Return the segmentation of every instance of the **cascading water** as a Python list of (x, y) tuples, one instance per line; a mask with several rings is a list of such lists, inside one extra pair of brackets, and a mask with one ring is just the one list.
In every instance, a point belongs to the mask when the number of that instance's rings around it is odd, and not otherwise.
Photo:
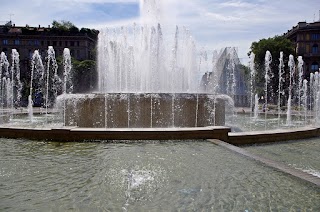
[(7, 57), (4, 52), (1, 52), (0, 59), (0, 88), (1, 92), (0, 96), (1, 100), (1, 114), (3, 111), (4, 106), (7, 106), (8, 103), (6, 101), (7, 81), (9, 78), (9, 65), (10, 65), (7, 59)]
[(278, 77), (279, 75), (278, 92), (278, 104), (277, 102), (278, 106), (278, 126), (280, 126), (281, 107), (281, 97), (284, 93), (284, 91), (282, 89), (282, 85), (284, 81), (284, 76), (283, 78), (284, 72), (284, 67), (283, 56), (283, 52), (280, 52), (279, 65), (279, 72)]
[(12, 53), (11, 58), (12, 58), (11, 71), (11, 96), (12, 94), (11, 101), (12, 101), (11, 105), (11, 109), (12, 113), (14, 112), (14, 108), (20, 104), (21, 96), (22, 84), (20, 80), (20, 64), (19, 66), (20, 61), (19, 54), (17, 50), (16, 49), (12, 49)]
[[(175, 27), (174, 37), (170, 37), (170, 33), (163, 33), (169, 28), (164, 28), (161, 24), (161, 19), (162, 3), (158, 1), (141, 1), (141, 24), (133, 24), (133, 26), (126, 26), (116, 29), (105, 29), (100, 31), (98, 41), (98, 81), (100, 93), (138, 93), (151, 94), (151, 106), (150, 117), (154, 116), (152, 106), (155, 99), (153, 99), (154, 94), (166, 93), (171, 94), (172, 126), (174, 126), (175, 120), (175, 110), (180, 110), (175, 104), (178, 93), (199, 93), (199, 74), (197, 68), (197, 53), (194, 41), (188, 30), (184, 27)], [(135, 104), (128, 100), (128, 105), (127, 114), (131, 113), (131, 109)], [(202, 59), (204, 59), (204, 64), (208, 64), (208, 57), (206, 53)], [(105, 105), (108, 97), (105, 94)], [(128, 123), (131, 122), (128, 115)], [(198, 107), (194, 110), (198, 111)]]
[[(173, 48), (168, 48), (171, 44), (164, 44), (161, 26), (158, 23), (158, 27), (148, 26), (128, 28), (130, 27), (123, 27), (119, 36), (112, 30), (104, 30), (100, 32), (98, 43), (99, 92), (116, 93), (130, 92), (141, 93), (148, 93), (171, 92), (169, 93), (193, 92), (197, 92), (198, 83), (196, 67), (196, 62), (194, 58), (195, 52), (194, 41), (188, 33), (186, 29), (180, 30), (176, 26)], [(134, 31), (131, 33), (123, 33), (130, 30)]]
[(72, 66), (71, 61), (71, 57), (69, 48), (64, 48), (63, 55), (63, 65), (64, 69), (63, 74), (63, 88), (62, 93), (64, 94), (68, 93), (72, 93), (73, 89), (72, 77), (71, 72)]
[(292, 124), (291, 115), (291, 109), (292, 95), (293, 83), (294, 77), (293, 77), (295, 69), (295, 63), (293, 55), (290, 55), (289, 58), (288, 67), (289, 65), (289, 90), (287, 106), (287, 120), (286, 124), (289, 126), (293, 125)]
[(254, 119), (258, 118), (259, 113), (258, 115), (259, 105), (258, 107), (259, 99), (258, 94), (255, 94), (255, 99), (254, 110), (254, 114), (253, 118), (256, 118)]
[(301, 97), (302, 102), (302, 106), (304, 114), (304, 125), (308, 124), (307, 123), (307, 114), (308, 106), (307, 102), (308, 98), (308, 82), (305, 78), (303, 81), (302, 92), (302, 99)]
[[(251, 110), (250, 114), (252, 114), (249, 116), (253, 117), (252, 116), (253, 103), (257, 103), (255, 102), (253, 102), (254, 85), (255, 71), (254, 63), (255, 57), (255, 55), (252, 51), (249, 57), (250, 59), (249, 63), (250, 73), (250, 112)], [(256, 107), (256, 105), (253, 106)]]
[[(209, 82), (209, 88), (211, 88), (212, 89), (208, 91), (211, 92), (216, 95), (219, 89), (218, 76), (218, 60), (219, 56), (217, 51), (215, 49), (212, 54), (212, 76), (210, 81)], [(200, 70), (199, 71), (200, 73)]]
[(46, 114), (48, 114), (48, 108), (53, 106), (55, 102), (59, 88), (60, 86), (61, 88), (61, 81), (57, 73), (58, 68), (57, 61), (56, 61), (54, 48), (50, 45), (48, 48), (46, 61), (47, 65), (43, 78), (45, 82), (44, 85), (45, 86), (44, 93), (45, 104)]
[[(71, 72), (72, 67), (71, 60), (70, 50), (67, 48), (65, 48), (63, 52), (63, 65), (64, 69), (63, 74), (63, 85), (62, 92), (64, 96), (68, 93), (72, 93), (73, 87)], [(64, 98), (63, 105), (63, 119), (64, 119), (63, 123), (65, 123), (65, 117), (66, 105), (66, 101)]]
[(309, 90), (309, 97), (310, 101), (309, 108), (310, 113), (312, 113), (312, 111), (314, 104), (313, 106), (314, 100), (313, 102), (314, 98), (314, 92), (315, 88), (314, 83), (314, 73), (310, 73), (310, 77)]
[(313, 86), (314, 84), (313, 95), (314, 102), (313, 106), (314, 120), (315, 127), (319, 125), (320, 117), (320, 77), (319, 72), (315, 72), (313, 79), (314, 79)]
[(267, 128), (267, 124), (266, 119), (267, 119), (268, 103), (268, 85), (270, 81), (271, 72), (271, 68), (270, 66), (272, 61), (272, 57), (270, 52), (268, 51), (266, 51), (265, 58), (265, 102), (264, 106), (265, 114), (265, 128)]
[(236, 55), (236, 50), (235, 48), (231, 48), (231, 52), (230, 55), (231, 53), (230, 63), (229, 63), (231, 66), (231, 77), (232, 81), (231, 88), (231, 95), (234, 101), (235, 101), (236, 91), (236, 63), (235, 59), (238, 58), (234, 55)]
[(38, 50), (35, 50), (32, 56), (31, 65), (31, 69), (30, 86), (30, 90), (28, 98), (28, 112), (30, 121), (34, 120), (33, 119), (33, 96), (36, 97), (36, 95), (40, 95), (42, 91), (41, 88), (42, 86), (37, 83), (33, 83), (36, 82), (43, 82), (44, 67), (42, 61), (41, 57)]
[(300, 113), (302, 106), (302, 102), (301, 102), (303, 90), (303, 68), (304, 62), (302, 58), (302, 56), (298, 56), (298, 68), (297, 66), (298, 70), (298, 105), (299, 109), (298, 109)]

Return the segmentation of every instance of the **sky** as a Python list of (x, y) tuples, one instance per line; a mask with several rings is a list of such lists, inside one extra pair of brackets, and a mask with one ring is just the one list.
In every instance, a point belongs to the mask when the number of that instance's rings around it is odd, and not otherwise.
[(80, 28), (85, 27), (99, 29), (107, 27), (118, 27), (124, 25), (129, 25), (135, 22), (137, 23), (141, 20), (140, 7), (143, 1), (160, 1), (162, 5), (161, 13), (163, 22), (174, 29), (176, 25), (180, 26), (184, 26), (188, 28), (196, 41), (198, 49), (204, 48), (210, 51), (230, 46), (238, 48), (238, 53), (241, 61), (245, 64), (248, 60), (247, 52), (248, 54), (252, 42), (277, 35), (281, 35), (301, 21), (312, 22), (319, 20), (320, 7), (319, 0), (310, 0), (306, 1), (296, 0), (27, 0), (1, 0), (0, 5), (0, 25), (11, 19), (18, 26), (24, 26), (27, 24), (30, 26), (47, 26), (51, 24), (53, 20), (65, 20), (70, 21)]

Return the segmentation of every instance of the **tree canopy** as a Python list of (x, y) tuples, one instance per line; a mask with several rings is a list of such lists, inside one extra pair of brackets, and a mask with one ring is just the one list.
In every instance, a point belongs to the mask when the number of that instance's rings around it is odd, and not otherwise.
[(73, 24), (72, 22), (63, 20), (62, 21), (58, 21), (54, 20), (52, 23), (52, 31), (56, 32), (60, 34), (66, 33), (79, 33), (86, 34), (90, 37), (94, 39), (97, 39), (99, 32), (99, 31), (95, 29), (83, 28), (80, 29)]
[(63, 20), (59, 22), (59, 21), (54, 20), (52, 23), (52, 28), (64, 31), (78, 31), (79, 33), (79, 30), (72, 22)]

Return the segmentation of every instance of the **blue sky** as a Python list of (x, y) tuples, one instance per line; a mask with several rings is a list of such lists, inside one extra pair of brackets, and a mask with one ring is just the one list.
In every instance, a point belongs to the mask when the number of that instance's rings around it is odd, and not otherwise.
[[(282, 34), (300, 21), (304, 21), (311, 22), (319, 20), (319, 15), (320, 5), (318, 0), (310, 0), (306, 1), (296, 0), (155, 0), (163, 3), (163, 19), (166, 24), (174, 28), (175, 25), (186, 26), (191, 32), (198, 44), (199, 48), (203, 46), (208, 50), (219, 49), (225, 46), (233, 46), (238, 47), (239, 56), (244, 63), (247, 61), (247, 53), (252, 42), (260, 39)], [(46, 26), (51, 24), (53, 20), (69, 20), (79, 27), (86, 27), (100, 29), (104, 27), (111, 27), (131, 24), (134, 22), (139, 22), (139, 5), (141, 0), (27, 0), (15, 0), (5, 1), (0, 2), (0, 21), (4, 21), (9, 20), (11, 13), (13, 22), (17, 25), (23, 26), (27, 24), (31, 26)]]

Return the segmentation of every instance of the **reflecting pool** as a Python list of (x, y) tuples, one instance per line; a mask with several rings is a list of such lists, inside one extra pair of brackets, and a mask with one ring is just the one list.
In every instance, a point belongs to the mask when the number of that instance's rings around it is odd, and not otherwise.
[(238, 114), (226, 114), (226, 126), (230, 127), (233, 132), (251, 131), (255, 131), (281, 129), (285, 129), (296, 128), (306, 126), (312, 126), (312, 122), (313, 120), (309, 117), (305, 120), (304, 121), (304, 117), (294, 116), (292, 116), (292, 121), (291, 125), (287, 125), (285, 116), (280, 116), (282, 117), (278, 118), (278, 115), (268, 114), (267, 118), (266, 120), (264, 114), (260, 114), (257, 118), (253, 118), (250, 114), (236, 113)]
[(116, 143), (105, 142), (91, 143), (72, 143), (44, 142), (23, 140), (1, 139), (0, 156), (1, 163), (0, 170), (0, 211), (46, 211), (50, 210), (59, 211), (163, 211), (278, 211), (302, 211), (307, 210), (320, 211), (320, 189), (308, 183), (277, 171), (218, 146), (204, 140), (180, 141), (143, 141)]
[(290, 141), (278, 143), (271, 143), (258, 145), (246, 146), (245, 149), (257, 155), (260, 155), (267, 158), (284, 163), (292, 167), (303, 171), (318, 177), (320, 178), (320, 138), (313, 138), (311, 139), (300, 140), (294, 141)]

